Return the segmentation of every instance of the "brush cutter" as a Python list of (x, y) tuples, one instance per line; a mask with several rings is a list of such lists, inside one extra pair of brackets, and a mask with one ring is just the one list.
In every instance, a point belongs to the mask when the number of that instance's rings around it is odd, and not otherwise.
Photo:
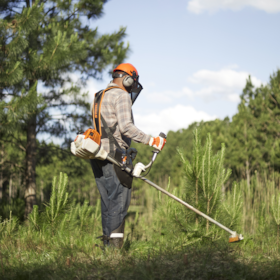
[[(242, 234), (238, 234), (237, 232), (233, 231), (226, 227), (207, 215), (170, 193), (149, 180), (141, 175), (142, 172), (150, 169), (157, 156), (159, 151), (154, 149), (152, 159), (149, 164), (145, 166), (145, 165), (141, 163), (137, 163), (133, 169), (128, 168), (127, 166), (119, 162), (108, 154), (102, 147), (100, 143), (101, 142), (96, 135), (94, 130), (91, 129), (86, 131), (83, 135), (81, 134), (76, 137), (75, 141), (71, 143), (71, 152), (75, 155), (82, 158), (87, 159), (92, 159), (94, 158), (102, 160), (107, 160), (114, 164), (118, 166), (125, 172), (126, 172), (134, 177), (138, 178), (165, 194), (188, 208), (217, 226), (231, 234), (229, 238), (230, 243), (239, 241), (244, 239), (243, 238)], [(160, 137), (166, 138), (166, 135), (164, 133), (160, 133)]]

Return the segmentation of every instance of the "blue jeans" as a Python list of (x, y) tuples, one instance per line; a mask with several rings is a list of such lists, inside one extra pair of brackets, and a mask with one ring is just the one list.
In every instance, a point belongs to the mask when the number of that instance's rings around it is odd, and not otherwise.
[(104, 161), (93, 159), (90, 161), (91, 165), (95, 178), (96, 182), (101, 198), (101, 209), (102, 221), (103, 235), (110, 236), (111, 232), (118, 228), (121, 224), (127, 214), (127, 211), (130, 204), (131, 196), (131, 190), (123, 186), (120, 182), (114, 170), (113, 164), (106, 160)]

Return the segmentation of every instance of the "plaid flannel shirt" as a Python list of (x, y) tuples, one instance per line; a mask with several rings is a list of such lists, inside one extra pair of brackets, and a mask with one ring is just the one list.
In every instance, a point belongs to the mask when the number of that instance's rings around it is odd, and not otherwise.
[[(151, 137), (137, 128), (134, 124), (132, 109), (132, 104), (130, 96), (127, 92), (119, 88), (115, 88), (109, 90), (105, 92), (102, 103), (101, 108), (101, 113), (106, 122), (109, 127), (113, 127), (117, 123), (116, 129), (113, 135), (116, 140), (121, 148), (129, 149), (132, 140), (139, 143), (148, 144)], [(109, 138), (101, 139), (101, 143), (106, 152), (110, 153)], [(111, 82), (110, 82), (107, 87), (119, 86)], [(103, 126), (102, 121), (100, 126), (104, 127)], [(92, 109), (93, 111), (94, 105), (94, 101)], [(114, 150), (116, 147), (114, 144)]]

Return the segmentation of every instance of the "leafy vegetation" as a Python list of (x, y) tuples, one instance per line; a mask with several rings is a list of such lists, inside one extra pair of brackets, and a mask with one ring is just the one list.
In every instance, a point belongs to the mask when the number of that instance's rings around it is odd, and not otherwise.
[(174, 185), (171, 178), (162, 182), (164, 188), (184, 200), (195, 203), (198, 195), (197, 207), (232, 229), (245, 234), (245, 241), (233, 244), (227, 243), (229, 234), (202, 219), (180, 204), (148, 186), (143, 186), (144, 199), (141, 205), (131, 207), (127, 219), (125, 244), (120, 251), (110, 247), (102, 250), (101, 241), (96, 238), (101, 232), (100, 199), (93, 207), (85, 200), (82, 204), (74, 201), (68, 195), (69, 187), (67, 174), (60, 173), (59, 178), (53, 177), (50, 201), (40, 212), (36, 206), (25, 223), (21, 223), (12, 214), (0, 224), (0, 244), (1, 276), (7, 279), (19, 279), (28, 277), (32, 279), (62, 279), (83, 278), (106, 279), (180, 279), (184, 278), (203, 279), (278, 279), (280, 275), (279, 268), (279, 194), (279, 176), (275, 173), (268, 175), (255, 173), (251, 178), (251, 185), (247, 186), (247, 178), (235, 183), (226, 192), (222, 187), (231, 172), (223, 167), (225, 148), (223, 144), (219, 153), (213, 154), (210, 134), (203, 146), (197, 129), (193, 131), (193, 153), (191, 161), (187, 161), (185, 153), (179, 152), (183, 162), (183, 172), (185, 180), (178, 186)]

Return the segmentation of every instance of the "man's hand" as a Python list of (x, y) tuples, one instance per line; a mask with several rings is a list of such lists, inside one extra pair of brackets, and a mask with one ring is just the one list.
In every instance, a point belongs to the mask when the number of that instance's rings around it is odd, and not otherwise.
[(137, 154), (137, 150), (134, 148), (128, 148), (126, 152), (128, 157), (130, 157), (133, 162), (134, 160), (135, 159)]
[(156, 137), (151, 137), (149, 143), (150, 146), (155, 148), (160, 151), (162, 150), (166, 142), (166, 139), (160, 136)]

